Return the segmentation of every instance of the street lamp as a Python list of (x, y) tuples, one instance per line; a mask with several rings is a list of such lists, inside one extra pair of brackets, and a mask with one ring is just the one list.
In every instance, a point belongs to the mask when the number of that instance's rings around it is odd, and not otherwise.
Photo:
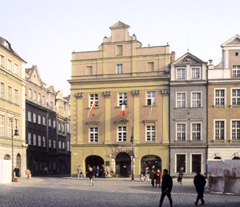
[(134, 166), (134, 146), (133, 145), (134, 141), (133, 132), (133, 128), (132, 128), (131, 143), (132, 149), (131, 164), (131, 174), (132, 178), (130, 179), (134, 180), (134, 168), (133, 170)]
[(14, 136), (18, 136), (19, 134), (18, 135), (17, 123), (17, 119), (16, 122), (16, 126), (14, 135), (13, 133), (13, 119), (11, 119), (12, 134), (11, 132), (12, 136), (12, 183), (14, 180)]

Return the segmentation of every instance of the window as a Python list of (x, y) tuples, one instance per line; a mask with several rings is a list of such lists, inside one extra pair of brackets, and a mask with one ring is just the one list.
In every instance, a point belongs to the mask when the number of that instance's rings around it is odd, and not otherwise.
[(200, 68), (192, 68), (192, 79), (200, 79)]
[(53, 140), (53, 149), (56, 149), (56, 140)]
[(155, 141), (155, 126), (146, 126), (147, 136), (147, 141)]
[(42, 103), (45, 107), (45, 96), (42, 96)]
[(193, 92), (192, 95), (192, 107), (197, 107), (197, 108), (201, 107), (201, 93), (199, 92)]
[(119, 93), (119, 106), (124, 105), (122, 104), (127, 105), (127, 93)]
[(29, 131), (28, 134), (28, 145), (31, 145), (32, 143), (31, 137), (31, 133)]
[(147, 71), (150, 72), (154, 71), (154, 62), (148, 62), (148, 67)]
[(62, 149), (66, 150), (65, 149), (65, 142), (63, 140), (62, 145)]
[(177, 108), (182, 108), (186, 107), (186, 93), (177, 93)]
[(12, 101), (12, 87), (10, 86), (8, 86), (8, 101)]
[(184, 68), (178, 68), (177, 71), (177, 80), (181, 80), (186, 79), (186, 69)]
[(67, 151), (70, 151), (70, 143), (71, 142), (67, 141)]
[(218, 106), (224, 106), (225, 104), (225, 90), (223, 89), (216, 89), (215, 92), (215, 105)]
[(183, 169), (184, 174), (186, 171), (185, 172), (186, 166), (186, 155), (184, 154), (177, 154), (176, 157), (176, 163), (177, 161), (176, 166), (177, 167), (176, 171), (179, 172), (180, 168), (184, 168)]
[(36, 115), (37, 114), (33, 113), (33, 123), (34, 123), (38, 122), (36, 120)]
[(225, 122), (223, 121), (215, 121), (215, 140), (224, 140), (225, 138)]
[(50, 139), (49, 138), (48, 143), (49, 148), (53, 147), (52, 146), (52, 140)]
[(0, 115), (0, 137), (2, 137), (6, 134), (4, 133), (5, 127), (5, 117), (2, 115)]
[(36, 144), (36, 134), (33, 134), (33, 146), (36, 146), (37, 142)]
[(89, 131), (90, 129), (90, 142), (98, 142), (98, 128), (96, 127), (90, 127)]
[(201, 140), (201, 124), (199, 123), (193, 123), (192, 126), (192, 140)]
[(41, 147), (41, 141), (42, 143), (41, 137), (42, 136), (38, 135), (38, 146)]
[(240, 77), (240, 65), (236, 65), (234, 66), (233, 67), (233, 71), (232, 69), (233, 75), (232, 73), (233, 77)]
[(67, 133), (70, 133), (70, 125), (71, 124), (67, 123)]
[(41, 124), (41, 115), (38, 115), (38, 124)]
[(17, 89), (15, 89), (15, 104), (18, 104), (19, 102), (19, 93)]
[(56, 128), (56, 120), (53, 120), (53, 128)]
[(117, 45), (117, 55), (123, 55), (123, 46), (121, 45)]
[(61, 123), (59, 121), (58, 126), (58, 131), (61, 132)]
[(198, 172), (196, 171), (199, 170), (200, 170), (201, 173), (201, 154), (192, 154), (192, 173)]
[(12, 61), (8, 59), (7, 64), (7, 70), (12, 71)]
[(38, 103), (41, 104), (41, 94), (38, 94)]
[(58, 148), (61, 149), (62, 148), (62, 144), (61, 140), (58, 142), (59, 144)]
[(118, 126), (118, 142), (126, 142), (127, 133), (126, 130), (126, 126)]
[(43, 142), (43, 146), (45, 149), (46, 145), (46, 140), (45, 136), (42, 137)]
[(51, 122), (52, 124), (52, 120), (50, 118), (48, 121), (49, 127), (53, 126), (52, 125)]
[(32, 90), (30, 89), (28, 89), (28, 98), (32, 99)]
[(186, 124), (182, 123), (183, 124), (177, 124), (177, 140), (180, 141), (184, 141), (186, 138)]
[(12, 124), (13, 120), (12, 118), (8, 118), (8, 137), (11, 138), (12, 136), (12, 131), (13, 133), (12, 129), (13, 123)]
[(155, 105), (156, 103), (156, 91), (148, 91), (147, 94), (147, 105)]
[(37, 97), (36, 96), (36, 92), (34, 90), (33, 95), (33, 99), (35, 102)]
[(232, 105), (235, 106), (240, 106), (240, 89), (232, 89)]
[(62, 126), (62, 131), (64, 134), (65, 130), (65, 123), (63, 121)]
[(2, 55), (0, 55), (0, 66), (4, 68), (5, 68), (5, 57)]
[(92, 66), (87, 66), (87, 75), (92, 75)]
[(19, 71), (18, 66), (17, 64), (14, 64), (14, 74), (18, 75)]
[(117, 74), (122, 74), (123, 72), (123, 65), (121, 64), (117, 64)]
[(32, 121), (31, 112), (32, 111), (28, 111), (28, 121), (31, 122)]
[(0, 98), (6, 99), (5, 98), (5, 84), (2, 82), (1, 81), (0, 88), (1, 86), (0, 91)]
[(235, 140), (240, 140), (240, 121), (232, 121), (232, 139)]
[(98, 94), (90, 94), (90, 108), (92, 106), (95, 101), (96, 103), (95, 107), (99, 106), (98, 105)]
[(238, 56), (238, 52), (235, 52), (235, 56)]
[(46, 126), (46, 117), (44, 115), (42, 118), (42, 124)]

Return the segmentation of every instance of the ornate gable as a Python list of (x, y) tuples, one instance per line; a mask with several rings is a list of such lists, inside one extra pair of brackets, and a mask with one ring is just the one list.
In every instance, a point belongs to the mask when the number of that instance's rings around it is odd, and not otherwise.
[(231, 38), (225, 42), (221, 45), (222, 47), (236, 45), (240, 45), (240, 36), (239, 35), (235, 35), (235, 36)]
[(205, 63), (203, 61), (195, 56), (188, 52), (189, 53), (187, 53), (178, 59), (172, 64), (174, 65), (193, 65)]

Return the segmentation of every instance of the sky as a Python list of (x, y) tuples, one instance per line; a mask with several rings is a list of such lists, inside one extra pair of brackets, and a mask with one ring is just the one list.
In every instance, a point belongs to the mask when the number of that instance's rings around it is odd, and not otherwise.
[(26, 67), (29, 68), (33, 65), (37, 65), (40, 74), (41, 80), (49, 86), (53, 85), (56, 91), (63, 90), (64, 96), (70, 95), (70, 84), (66, 81), (71, 79), (71, 55), (73, 51), (88, 51), (97, 50), (99, 45), (103, 42), (104, 36), (110, 37), (111, 33), (110, 27), (119, 20), (130, 26), (129, 35), (135, 34), (143, 46), (157, 46), (169, 44), (170, 50), (176, 52), (176, 58), (180, 57), (188, 51), (207, 63), (208, 59), (213, 59), (213, 64), (218, 64), (221, 59), (221, 44), (240, 32), (239, 14), (240, 0), (6, 0), (0, 0), (0, 19), (1, 23), (0, 32), (0, 36), (8, 40), (13, 48), (27, 63)]

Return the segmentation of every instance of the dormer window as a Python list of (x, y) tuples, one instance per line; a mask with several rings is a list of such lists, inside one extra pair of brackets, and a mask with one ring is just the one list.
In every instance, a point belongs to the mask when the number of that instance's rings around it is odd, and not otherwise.
[(200, 68), (192, 68), (192, 79), (200, 79)]
[(186, 79), (186, 68), (177, 68), (177, 80), (182, 80)]

